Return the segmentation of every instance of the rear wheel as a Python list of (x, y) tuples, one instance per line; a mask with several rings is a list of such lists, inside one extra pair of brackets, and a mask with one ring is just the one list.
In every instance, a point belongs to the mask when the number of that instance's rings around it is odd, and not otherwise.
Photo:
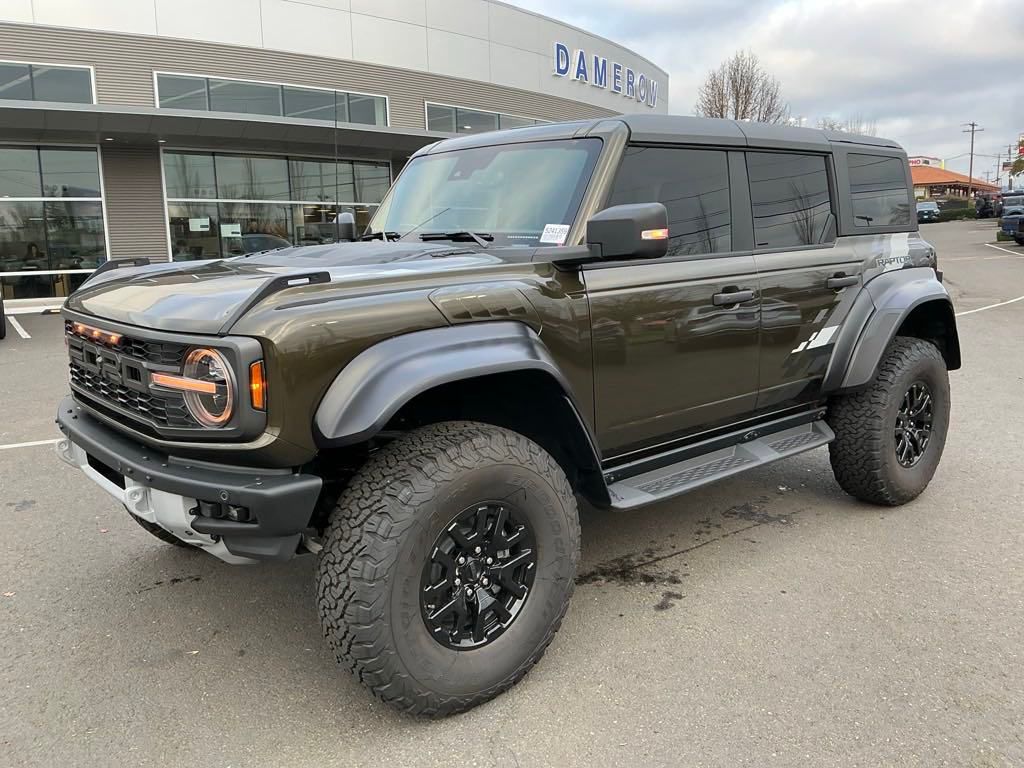
[(493, 698), (519, 681), (543, 654), (560, 625), (573, 590), (580, 540), (576, 500), (561, 467), (542, 448), (520, 434), (493, 426), (469, 422), (448, 422), (417, 429), (376, 452), (345, 489), (332, 515), (316, 570), (318, 607), (325, 635), (338, 659), (381, 700), (408, 712), (437, 717), (462, 711)]
[(835, 398), (830, 405), (827, 420), (837, 437), (830, 445), (830, 460), (836, 479), (845, 491), (861, 500), (880, 505), (899, 505), (914, 499), (927, 487), (940, 461), (949, 423), (949, 392), (948, 375), (942, 355), (933, 344), (917, 338), (897, 337), (889, 346), (871, 383), (859, 392)]

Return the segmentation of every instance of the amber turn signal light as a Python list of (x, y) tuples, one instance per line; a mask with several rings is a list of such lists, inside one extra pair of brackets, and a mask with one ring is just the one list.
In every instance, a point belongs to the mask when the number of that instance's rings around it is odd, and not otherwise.
[(104, 331), (78, 322), (74, 322), (72, 327), (75, 334), (82, 337), (102, 342), (111, 345), (118, 345), (121, 340), (121, 335), (115, 333)]
[(644, 230), (641, 233), (641, 240), (664, 240), (669, 238), (669, 230), (666, 228), (658, 228), (660, 229)]
[(266, 410), (267, 385), (265, 375), (265, 367), (263, 361), (258, 361), (251, 364), (249, 369), (250, 377), (250, 391), (252, 407), (257, 410)]

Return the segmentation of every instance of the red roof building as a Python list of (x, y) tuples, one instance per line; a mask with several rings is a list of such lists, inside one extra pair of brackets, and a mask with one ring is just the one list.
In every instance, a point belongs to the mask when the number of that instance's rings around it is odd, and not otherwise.
[(975, 196), (980, 193), (998, 193), (999, 186), (977, 179), (972, 180), (966, 175), (928, 165), (917, 165), (911, 167), (911, 172), (915, 196), (918, 200), (939, 197), (966, 197), (969, 186)]

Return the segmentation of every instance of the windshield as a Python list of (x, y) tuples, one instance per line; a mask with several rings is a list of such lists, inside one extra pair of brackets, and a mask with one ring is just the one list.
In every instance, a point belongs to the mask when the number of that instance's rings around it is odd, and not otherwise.
[(922, 202), (917, 204), (917, 210), (938, 210), (938, 205), (934, 202)]
[(370, 223), (365, 235), (388, 233), (415, 238), (430, 234), (471, 232), (492, 237), (494, 245), (561, 245), (578, 210), (602, 146), (600, 139), (589, 138), (479, 147), (416, 157), (405, 168)]
[(1024, 205), (1024, 196), (1013, 196), (1003, 198), (1003, 205), (1008, 207), (1009, 206), (1019, 206)]

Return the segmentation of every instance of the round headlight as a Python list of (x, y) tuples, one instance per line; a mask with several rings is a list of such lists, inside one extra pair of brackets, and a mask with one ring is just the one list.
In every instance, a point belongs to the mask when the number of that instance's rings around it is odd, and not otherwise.
[(204, 383), (208, 386), (187, 389), (184, 393), (185, 403), (191, 415), (202, 425), (208, 427), (222, 427), (231, 417), (235, 399), (235, 385), (231, 369), (223, 355), (215, 350), (206, 348), (192, 349), (186, 358), (183, 374), (185, 378)]

